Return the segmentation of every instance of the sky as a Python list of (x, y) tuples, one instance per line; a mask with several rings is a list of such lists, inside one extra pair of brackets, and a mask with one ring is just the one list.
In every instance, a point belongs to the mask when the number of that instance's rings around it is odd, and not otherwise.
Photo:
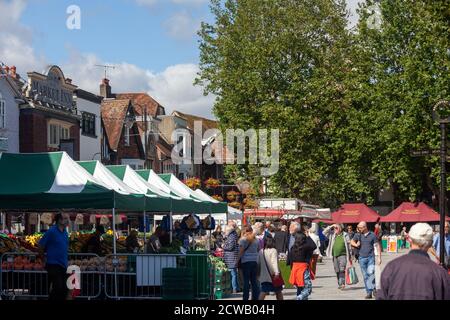
[[(59, 65), (67, 78), (73, 79), (73, 84), (85, 90), (98, 94), (100, 81), (104, 76), (104, 68), (95, 65), (112, 65), (115, 69), (108, 69), (107, 77), (111, 80), (112, 92), (147, 92), (166, 108), (168, 114), (175, 110), (196, 115), (212, 118), (213, 95), (204, 97), (202, 87), (192, 85), (198, 71), (199, 55), (197, 32), (202, 21), (209, 22), (214, 21), (209, 9), (209, 0), (13, 0), (0, 0), (0, 62), (10, 66), (16, 65), (18, 73), (24, 76), (31, 71), (43, 72), (48, 65)], [(357, 20), (355, 9), (359, 0), (348, 0), (348, 6), (351, 14), (349, 25), (354, 25)], [(75, 4), (79, 9), (79, 29), (76, 23), (73, 8)]]

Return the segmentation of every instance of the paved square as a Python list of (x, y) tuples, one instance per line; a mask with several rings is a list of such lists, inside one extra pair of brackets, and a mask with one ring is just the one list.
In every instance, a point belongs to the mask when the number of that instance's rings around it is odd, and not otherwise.
[[(364, 282), (360, 267), (358, 263), (354, 262), (359, 281), (357, 285), (348, 286), (343, 290), (339, 290), (336, 276), (331, 258), (324, 257), (323, 262), (317, 264), (317, 273), (316, 278), (313, 282), (313, 288), (312, 293), (309, 298), (309, 300), (365, 300), (366, 293), (364, 287)], [(397, 253), (382, 253), (382, 260), (381, 271), (387, 263), (400, 256), (409, 252), (409, 249), (404, 249)], [(295, 300), (296, 296), (296, 289), (284, 289), (283, 294), (285, 300)], [(239, 293), (222, 300), (242, 300), (242, 293)], [(276, 300), (275, 295), (266, 296), (266, 300)], [(289, 279), (285, 279), (286, 283)]]

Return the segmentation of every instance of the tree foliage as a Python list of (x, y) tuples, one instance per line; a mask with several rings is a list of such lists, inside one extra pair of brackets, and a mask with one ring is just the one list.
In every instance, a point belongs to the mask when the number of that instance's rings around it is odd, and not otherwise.
[[(439, 131), (433, 123), (431, 108), (440, 98), (449, 98), (449, 20), (448, 1), (381, 1), (382, 23), (380, 29), (371, 29), (367, 22), (374, 1), (369, 1), (360, 9), (360, 21), (356, 30), (348, 30), (345, 0), (211, 0), (211, 9), (216, 21), (212, 24), (203, 23), (200, 33), (200, 71), (197, 83), (204, 86), (205, 94), (212, 93), (217, 97), (214, 110), (222, 129), (231, 128), (275, 128), (280, 130), (280, 165), (278, 173), (270, 178), (270, 186), (276, 195), (295, 197), (323, 205), (336, 206), (345, 201), (373, 201), (376, 191), (391, 183), (398, 191), (398, 197), (415, 199), (421, 196), (427, 188), (436, 193), (438, 166), (437, 158), (412, 158), (409, 153), (414, 149), (436, 148), (439, 143)], [(245, 178), (261, 184), (258, 165), (231, 165), (226, 169), (232, 179)]]

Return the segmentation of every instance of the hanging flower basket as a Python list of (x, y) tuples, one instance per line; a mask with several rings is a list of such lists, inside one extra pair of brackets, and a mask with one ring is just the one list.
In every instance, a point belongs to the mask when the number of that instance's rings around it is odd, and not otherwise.
[(245, 200), (244, 198), (244, 207), (249, 209), (256, 208), (257, 206), (257, 205), (256, 201), (250, 198), (246, 198)]
[(219, 180), (212, 178), (207, 178), (209, 179), (205, 180), (204, 184), (205, 184), (207, 188), (215, 188), (219, 187), (220, 183)]
[(201, 180), (198, 178), (188, 178), (190, 179), (186, 179), (184, 182), (188, 187), (194, 190), (197, 189), (201, 187)]
[(232, 190), (232, 191), (227, 192), (227, 198), (229, 201), (233, 201), (237, 199), (235, 198), (241, 193)]
[(222, 203), (223, 199), (220, 195), (214, 195), (211, 197), (217, 200), (217, 201), (221, 201)]

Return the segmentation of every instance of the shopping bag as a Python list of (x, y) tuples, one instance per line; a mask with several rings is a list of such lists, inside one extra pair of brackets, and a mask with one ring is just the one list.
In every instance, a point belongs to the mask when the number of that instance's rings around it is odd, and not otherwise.
[(346, 284), (349, 285), (353, 285), (358, 283), (359, 281), (357, 276), (355, 266), (354, 268), (351, 264), (346, 270), (345, 275)]
[(284, 286), (285, 284), (284, 280), (281, 274), (280, 275), (272, 276), (272, 283), (273, 287), (278, 288)]

